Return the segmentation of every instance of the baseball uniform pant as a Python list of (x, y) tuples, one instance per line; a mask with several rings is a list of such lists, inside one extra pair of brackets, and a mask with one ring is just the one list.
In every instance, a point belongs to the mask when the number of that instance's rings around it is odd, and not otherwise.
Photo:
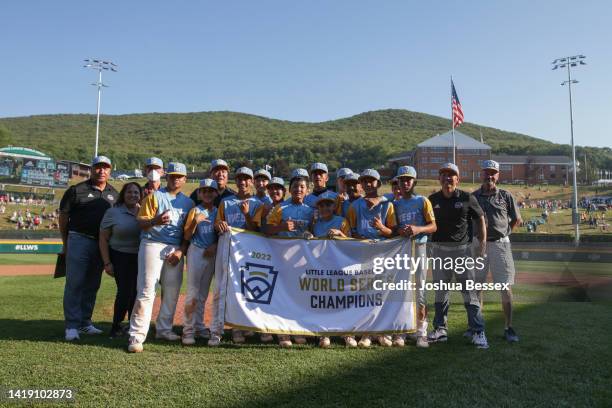
[(130, 337), (141, 343), (145, 341), (149, 329), (156, 292), (156, 284), (160, 283), (162, 294), (161, 305), (156, 324), (156, 333), (166, 333), (172, 330), (174, 316), (182, 282), (183, 260), (173, 266), (165, 260), (168, 255), (179, 248), (178, 246), (146, 240), (142, 240), (139, 248), (138, 261), (137, 296), (130, 321)]
[(204, 326), (203, 319), (204, 305), (208, 296), (211, 281), (214, 273), (215, 257), (203, 257), (204, 249), (191, 244), (187, 253), (187, 291), (185, 301), (185, 306), (183, 336), (193, 336), (195, 332), (203, 330)]

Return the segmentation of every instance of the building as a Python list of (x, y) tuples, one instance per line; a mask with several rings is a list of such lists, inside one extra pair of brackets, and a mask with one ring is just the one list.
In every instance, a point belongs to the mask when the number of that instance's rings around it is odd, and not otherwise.
[(494, 155), (493, 160), (497, 161), (500, 165), (500, 175), (499, 180), (503, 183), (516, 183), (537, 184), (545, 182), (553, 184), (568, 184), (568, 178), (571, 174), (571, 159), (566, 156), (523, 155)]
[(61, 163), (67, 166), (70, 170), (70, 178), (85, 179), (90, 178), (91, 168), (90, 164), (80, 162), (65, 160), (61, 160), (57, 163)]
[(69, 168), (60, 162), (56, 162), (53, 158), (38, 150), (22, 147), (9, 146), (0, 149), (0, 183), (5, 184), (18, 184), (45, 187), (61, 187), (68, 185), (69, 173)]

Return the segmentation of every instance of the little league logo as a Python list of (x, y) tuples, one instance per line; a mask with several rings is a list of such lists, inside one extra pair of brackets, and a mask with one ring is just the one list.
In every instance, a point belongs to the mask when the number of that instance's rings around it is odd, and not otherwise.
[(247, 262), (245, 265), (240, 267), (241, 281), (241, 291), (247, 302), (263, 304), (270, 304), (272, 297), (278, 273), (278, 271), (273, 270), (273, 267), (268, 265), (264, 265)]

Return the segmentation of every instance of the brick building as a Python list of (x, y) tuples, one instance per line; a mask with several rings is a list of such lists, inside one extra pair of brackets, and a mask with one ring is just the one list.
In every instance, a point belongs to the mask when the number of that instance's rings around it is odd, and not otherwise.
[(515, 155), (494, 155), (492, 159), (500, 163), (500, 181), (504, 183), (520, 183), (537, 184), (545, 182), (553, 184), (567, 184), (569, 175), (571, 177), (571, 159), (566, 156)]

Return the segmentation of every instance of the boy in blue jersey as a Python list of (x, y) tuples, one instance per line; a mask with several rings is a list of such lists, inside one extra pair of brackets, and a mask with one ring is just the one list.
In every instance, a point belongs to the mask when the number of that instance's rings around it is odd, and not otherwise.
[[(380, 186), (380, 175), (375, 169), (365, 169), (359, 178), (360, 183), (366, 195), (354, 201), (348, 209), (347, 219), (351, 228), (351, 233), (353, 237), (363, 239), (385, 239), (393, 237), (395, 233), (396, 222), (393, 203), (385, 198), (378, 195), (378, 189)], [(387, 347), (393, 345), (390, 336), (379, 335), (376, 339), (381, 346)], [(358, 344), (360, 347), (367, 348), (371, 346), (371, 338), (367, 335), (363, 335)]]
[[(431, 203), (427, 198), (415, 193), (414, 188), (417, 182), (417, 172), (412, 166), (403, 166), (398, 169), (396, 177), (401, 193), (401, 198), (394, 203), (398, 227), (397, 231), (400, 236), (410, 239), (415, 242), (413, 258), (417, 259), (422, 258), (423, 263), (419, 263), (415, 271), (415, 283), (417, 288), (421, 288), (423, 283), (426, 279), (427, 270), (426, 265), (426, 247), (428, 235), (437, 230), (434, 213)], [(425, 290), (416, 289), (417, 322), (416, 345), (420, 348), (425, 348), (429, 346), (427, 339), (427, 307)], [(395, 336), (392, 343), (397, 346), (404, 346), (404, 336)]]
[(267, 187), (268, 196), (270, 197), (272, 203), (265, 203), (259, 207), (256, 213), (254, 221), (260, 228), (262, 232), (266, 232), (266, 219), (271, 210), (277, 205), (284, 201), (286, 190), (283, 179), (279, 177), (273, 177)]
[(355, 173), (350, 173), (345, 176), (343, 181), (344, 186), (346, 199), (339, 201), (336, 211), (337, 215), (341, 215), (341, 216), (346, 218), (348, 213), (348, 209), (353, 202), (361, 197), (359, 179), (359, 174)]
[(264, 169), (258, 169), (254, 174), (254, 184), (256, 192), (255, 197), (259, 200), (264, 204), (272, 204), (272, 199), (268, 194), (267, 187), (270, 182), (272, 178), (270, 173)]
[(394, 201), (399, 200), (402, 196), (398, 183), (398, 181), (397, 177), (393, 177), (390, 182), (391, 192), (389, 193), (384, 194), (384, 197), (388, 199), (390, 201)]
[(135, 302), (130, 322), (128, 352), (141, 352), (148, 332), (155, 296), (155, 286), (160, 281), (162, 290), (162, 303), (156, 324), (156, 338), (177, 342), (181, 337), (172, 331), (173, 321), (182, 280), (183, 256), (189, 243), (183, 240), (183, 226), (188, 213), (194, 205), (193, 200), (180, 192), (186, 181), (186, 168), (184, 164), (172, 162), (167, 166), (167, 185), (145, 197), (142, 202), (137, 218), (143, 231), (138, 258), (137, 298)]
[[(297, 169), (292, 172), (292, 176), (290, 182), (290, 188), (291, 198), (275, 206), (268, 216), (266, 223), (266, 233), (270, 235), (275, 235), (287, 237), (303, 237), (309, 230), (312, 224), (314, 210), (304, 203), (304, 198), (308, 194), (309, 186), (308, 172), (304, 169)], [(289, 335), (279, 335), (278, 338), (280, 347), (291, 347), (292, 343)], [(296, 344), (305, 344), (307, 339), (303, 336), (294, 336), (294, 340)]]
[[(261, 201), (251, 195), (251, 191), (253, 183), (253, 173), (251, 169), (246, 167), (241, 167), (236, 171), (235, 178), (236, 185), (238, 190), (235, 196), (231, 196), (223, 199), (219, 205), (215, 223), (215, 228), (218, 233), (222, 234), (230, 231), (231, 227), (245, 229), (255, 231), (260, 227), (257, 224), (255, 216), (259, 207), (262, 205)], [(232, 330), (232, 336), (233, 342), (237, 344), (242, 344), (245, 340), (244, 332), (240, 330)], [(211, 339), (213, 335), (220, 335), (221, 333), (211, 333)], [(252, 335), (250, 331), (246, 335)]]
[[(313, 235), (317, 238), (327, 238), (332, 239), (336, 237), (346, 238), (350, 236), (350, 227), (347, 221), (342, 217), (334, 214), (335, 210), (336, 202), (333, 198), (327, 197), (321, 197), (317, 202), (318, 217), (314, 222), (312, 228)], [(329, 336), (322, 336), (319, 341), (320, 348), (329, 348), (331, 344)], [(344, 336), (345, 344), (349, 347), (357, 347), (357, 342), (353, 336)]]
[(304, 203), (312, 208), (316, 208), (317, 199), (322, 196), (336, 198), (338, 194), (326, 186), (329, 179), (327, 164), (321, 163), (314, 163), (311, 167), (311, 172), (310, 176), (313, 186), (313, 191), (304, 198)]
[[(217, 234), (214, 228), (214, 221), (216, 217), (217, 210), (213, 203), (218, 194), (216, 181), (210, 179), (205, 179), (200, 181), (198, 196), (200, 204), (190, 210), (187, 216), (184, 227), (184, 241), (191, 241), (187, 254), (187, 287), (184, 305), (184, 322), (182, 340), (182, 344), (187, 346), (195, 344), (197, 332), (204, 332), (204, 307), (209, 291), (210, 285), (214, 272), (215, 260), (217, 245)], [(218, 345), (220, 338), (216, 336), (209, 340), (212, 346)]]

